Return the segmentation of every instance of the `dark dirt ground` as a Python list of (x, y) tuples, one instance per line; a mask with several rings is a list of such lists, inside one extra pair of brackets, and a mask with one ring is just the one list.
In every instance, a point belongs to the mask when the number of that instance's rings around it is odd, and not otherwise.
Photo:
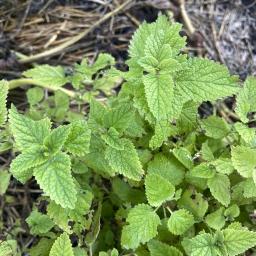
[[(227, 65), (231, 73), (239, 75), (242, 80), (249, 75), (255, 75), (256, 71), (256, 0), (237, 0), (231, 1), (209, 0), (189, 0), (185, 1), (179, 0), (132, 0), (115, 15), (95, 27), (95, 23), (116, 9), (120, 8), (126, 0), (0, 0), (0, 79), (10, 79), (20, 77), (23, 70), (30, 68), (32, 63), (46, 63), (54, 65), (59, 64), (69, 66), (78, 61), (84, 56), (94, 59), (101, 52), (109, 52), (118, 60), (118, 64), (121, 69), (127, 57), (127, 45), (134, 31), (143, 20), (152, 21), (156, 19), (159, 12), (165, 13), (185, 25), (182, 33), (188, 36), (188, 44), (185, 50), (192, 55), (209, 57)], [(40, 192), (32, 181), (23, 186), (13, 180), (10, 185), (7, 194), (0, 199), (0, 240), (5, 239), (8, 234), (15, 234), (22, 247), (28, 247), (34, 242), (34, 238), (29, 235), (24, 220), (31, 210), (33, 198), (37, 198)], [(85, 30), (89, 30), (87, 35), (54, 55), (38, 58), (34, 60), (25, 60), (27, 56), (36, 55), (43, 52), (47, 53), (49, 49), (60, 46)], [(11, 97), (19, 98), (20, 102), (25, 102), (24, 90), (18, 89), (11, 92)], [(0, 157), (0, 163), (10, 164), (11, 156), (5, 155)], [(201, 107), (209, 112), (210, 104)], [(230, 98), (225, 104), (232, 106), (233, 102)]]

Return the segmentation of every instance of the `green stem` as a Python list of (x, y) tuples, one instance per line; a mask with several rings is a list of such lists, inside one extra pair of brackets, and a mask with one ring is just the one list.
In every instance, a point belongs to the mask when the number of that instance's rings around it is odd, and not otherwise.
[(15, 79), (8, 82), (9, 84), (9, 90), (11, 90), (17, 88), (21, 86), (28, 85), (33, 85), (42, 87), (46, 89), (48, 89), (52, 91), (57, 91), (59, 90), (66, 94), (70, 97), (72, 98), (76, 97), (76, 93), (70, 90), (60, 87), (54, 87), (46, 86), (33, 80), (34, 79), (26, 78), (21, 78), (19, 79)]

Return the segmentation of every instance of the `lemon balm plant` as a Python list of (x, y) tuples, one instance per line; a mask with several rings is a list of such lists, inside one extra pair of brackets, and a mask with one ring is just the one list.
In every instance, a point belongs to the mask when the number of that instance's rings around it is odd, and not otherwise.
[[(179, 256), (183, 255), (200, 256), (233, 256), (242, 254), (256, 245), (256, 235), (253, 217), (256, 194), (256, 139), (255, 128), (251, 125), (256, 107), (256, 80), (250, 76), (241, 88), (237, 76), (231, 76), (226, 67), (210, 60), (188, 56), (180, 51), (185, 47), (186, 39), (180, 36), (181, 25), (176, 23), (171, 24), (165, 16), (160, 16), (154, 24), (143, 23), (135, 33), (129, 47), (128, 72), (115, 70), (113, 57), (102, 53), (93, 65), (84, 60), (75, 66), (68, 75), (63, 68), (46, 65), (39, 66), (24, 72), (24, 78), (7, 82), (1, 81), (1, 126), (6, 122), (7, 111), (5, 105), (8, 90), (24, 84), (38, 85), (27, 91), (29, 107), (23, 115), (13, 104), (9, 110), (8, 120), (2, 130), (3, 142), (14, 139), (11, 149), (15, 155), (9, 170), (13, 177), (22, 183), (34, 178), (42, 190), (42, 195), (36, 202), (45, 201), (47, 206), (45, 211), (36, 206), (26, 220), (32, 235), (38, 237), (37, 242), (30, 248), (19, 249), (16, 253), (27, 251), (30, 255), (71, 256), (90, 255), (111, 256), (126, 255)], [(236, 122), (229, 122), (215, 114), (203, 119), (198, 115), (198, 108), (204, 101), (215, 101), (236, 94)], [(0, 246), (0, 255), (12, 255), (13, 248), (5, 241)], [(110, 92), (122, 80), (121, 91), (116, 95)], [(102, 92), (109, 96), (103, 103), (99, 99)], [(73, 86), (73, 90), (62, 88), (68, 83)], [(45, 97), (45, 91), (52, 91), (49, 97)]]

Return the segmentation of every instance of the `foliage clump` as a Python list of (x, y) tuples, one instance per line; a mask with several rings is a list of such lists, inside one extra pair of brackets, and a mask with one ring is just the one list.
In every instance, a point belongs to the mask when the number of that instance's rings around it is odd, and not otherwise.
[[(47, 202), (46, 212), (35, 206), (26, 220), (31, 234), (41, 239), (30, 248), (21, 248), (31, 255), (70, 256), (86, 255), (115, 256), (121, 255), (156, 256), (164, 255), (219, 256), (233, 256), (241, 254), (256, 245), (256, 233), (251, 215), (254, 211), (256, 192), (256, 139), (255, 128), (250, 125), (253, 114), (256, 110), (256, 79), (250, 76), (241, 89), (237, 76), (230, 75), (226, 67), (207, 59), (186, 56), (182, 51), (186, 42), (185, 37), (180, 36), (181, 25), (176, 23), (171, 24), (165, 16), (160, 16), (155, 23), (141, 25), (130, 42), (127, 73), (114, 68), (115, 60), (107, 54), (100, 54), (94, 65), (85, 60), (76, 65), (68, 75), (63, 68), (46, 65), (38, 66), (25, 72), (23, 81), (39, 86), (29, 89), (27, 93), (29, 107), (23, 115), (13, 104), (9, 110), (7, 123), (6, 99), (8, 88), (14, 88), (17, 81), (1, 81), (0, 108), (0, 124), (3, 128), (1, 136), (1, 151), (11, 150), (16, 156), (11, 163), (9, 171), (21, 184), (34, 178), (44, 193), (38, 200)], [(202, 119), (198, 114), (198, 108), (206, 100), (217, 106), (222, 98), (236, 95), (235, 122), (215, 114)], [(0, 243), (0, 255), (10, 255), (17, 247), (13, 239)], [(117, 95), (113, 95), (113, 88), (123, 80), (121, 89)], [(103, 93), (109, 96), (103, 103), (99, 99)], [(73, 87), (72, 91), (62, 87), (69, 82)], [(8, 184), (10, 174), (6, 171), (7, 178), (0, 180)], [(71, 234), (76, 241), (72, 248)], [(45, 92), (54, 91), (46, 97)], [(90, 111), (83, 111), (89, 105)]]

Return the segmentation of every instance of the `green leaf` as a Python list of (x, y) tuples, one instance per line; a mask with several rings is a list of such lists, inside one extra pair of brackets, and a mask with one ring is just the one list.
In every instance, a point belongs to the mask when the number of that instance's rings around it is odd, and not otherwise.
[(51, 249), (49, 256), (74, 256), (72, 248), (72, 245), (70, 240), (67, 234), (65, 233), (64, 233), (58, 237), (55, 241)]
[(11, 174), (8, 172), (6, 171), (8, 170), (0, 169), (0, 196), (4, 195), (9, 185)]
[(41, 238), (39, 242), (30, 249), (29, 250), (29, 255), (32, 256), (49, 256), (50, 251), (52, 246), (54, 242), (54, 240), (46, 238)]
[(145, 43), (150, 36), (150, 35), (154, 36), (155, 35), (159, 32), (165, 35), (164, 40), (161, 44), (168, 44), (171, 48), (173, 52), (173, 54), (177, 54), (185, 45), (185, 37), (181, 37), (180, 35), (181, 25), (177, 23), (173, 23), (171, 24), (167, 17), (162, 15), (158, 17), (157, 21), (155, 23), (149, 24), (143, 23), (135, 33), (132, 38), (129, 48), (129, 56), (135, 59), (138, 59), (144, 56), (145, 44)]
[(88, 153), (89, 153), (90, 142), (91, 136), (91, 131), (85, 121), (80, 120), (72, 123), (71, 122), (70, 128), (70, 132), (65, 143), (65, 150), (76, 156), (83, 156)]
[(47, 118), (43, 119), (39, 121), (35, 121), (29, 118), (18, 113), (17, 109), (13, 106), (12, 107), (9, 112), (9, 118), (10, 126), (18, 148), (22, 151), (28, 149), (28, 148), (33, 146), (42, 145), (44, 140), (50, 133), (51, 123), (49, 119)]
[(172, 213), (168, 221), (168, 228), (170, 232), (176, 235), (181, 235), (185, 233), (189, 228), (193, 226), (194, 222), (194, 218), (193, 215), (183, 208)]
[(152, 137), (149, 144), (150, 148), (155, 149), (156, 149), (162, 146), (163, 142), (167, 141), (168, 137), (173, 135), (177, 133), (177, 131), (176, 127), (171, 125), (167, 120), (160, 120), (162, 121), (158, 121), (155, 126), (155, 133)]
[(68, 213), (69, 215), (69, 210), (67, 209), (62, 208), (61, 206), (57, 204), (53, 201), (49, 201), (51, 202), (47, 205), (47, 214), (53, 221), (53, 222), (66, 232), (69, 233), (70, 233), (70, 228), (68, 224), (69, 218)]
[(228, 228), (222, 231), (222, 232), (224, 236), (224, 244), (226, 249), (229, 256), (235, 256), (241, 254), (245, 252), (250, 248), (256, 246), (256, 233), (248, 230), (242, 229), (234, 229)]
[(1, 80), (0, 83), (0, 126), (1, 126), (5, 123), (7, 116), (6, 102), (8, 91), (8, 82), (4, 80)]
[(111, 128), (111, 127), (115, 128), (118, 132), (122, 132), (126, 130), (130, 123), (131, 122), (133, 121), (134, 115), (134, 110), (131, 104), (129, 103), (121, 102), (123, 103), (119, 105), (110, 109), (104, 116), (103, 119), (103, 123), (106, 128)]
[(181, 256), (183, 255), (178, 249), (173, 246), (170, 246), (157, 240), (153, 239), (147, 244), (151, 256)]
[(204, 199), (202, 194), (200, 193), (195, 192), (190, 189), (187, 189), (182, 195), (180, 199), (178, 200), (178, 204), (179, 208), (184, 208), (186, 209), (193, 214), (196, 220), (200, 220), (200, 222), (206, 213), (208, 208), (208, 202)]
[(53, 67), (55, 66), (45, 65), (39, 65), (35, 67), (24, 72), (23, 71), (23, 75), (26, 77), (31, 78), (38, 84), (48, 87), (58, 87), (62, 86), (68, 82), (68, 80), (65, 76), (65, 72), (63, 67), (59, 66)]
[(134, 146), (131, 141), (127, 139), (123, 139), (124, 150), (118, 150), (109, 146), (107, 148), (105, 154), (105, 156), (109, 164), (113, 169), (114, 171), (124, 175), (126, 177), (137, 181), (141, 180), (143, 174), (144, 174), (138, 155)]
[(179, 72), (175, 78), (175, 84), (182, 95), (184, 101), (188, 101), (192, 99), (196, 102), (211, 101), (235, 94), (239, 91), (238, 81), (237, 77), (230, 76), (227, 68), (224, 66), (207, 59), (197, 58), (193, 58), (188, 61), (184, 70)]
[[(80, 247), (77, 247), (73, 248), (73, 250), (74, 256), (87, 256), (87, 254), (86, 249)], [(118, 256), (118, 254), (116, 255)]]
[(229, 178), (225, 174), (221, 174), (217, 173), (216, 175), (208, 180), (207, 184), (213, 197), (216, 199), (225, 206), (228, 206), (230, 202), (230, 182)]
[(136, 188), (133, 188), (127, 183), (121, 179), (117, 177), (115, 177), (112, 181), (112, 186), (113, 192), (121, 201), (126, 202), (131, 202), (131, 204), (137, 204), (145, 202), (146, 200), (144, 192)]
[(231, 152), (232, 156), (232, 161), (233, 165), (240, 175), (247, 178), (252, 176), (253, 169), (256, 167), (256, 160), (255, 156), (256, 154), (256, 150), (248, 147), (242, 146), (235, 146), (237, 147), (233, 147)]
[(38, 235), (47, 233), (49, 231), (53, 228), (54, 224), (50, 218), (48, 216), (41, 213), (36, 210), (35, 210), (33, 211), (32, 211), (28, 218), (27, 217), (26, 221), (30, 228), (30, 233), (34, 235)]
[(222, 118), (215, 116), (211, 116), (206, 119), (203, 119), (201, 123), (202, 127), (205, 131), (207, 136), (216, 139), (221, 139), (223, 138), (229, 133), (230, 129), (228, 125)]
[(143, 77), (143, 81), (145, 88), (145, 93), (149, 108), (151, 112), (157, 120), (168, 119), (170, 115), (172, 107), (173, 90), (174, 84), (173, 86), (173, 81), (170, 75), (164, 74), (148, 74)]
[(88, 167), (101, 174), (107, 175), (114, 176), (115, 172), (110, 166), (105, 158), (105, 152), (106, 146), (104, 142), (101, 138), (96, 136), (92, 134), (90, 146), (89, 151), (90, 153), (83, 156), (83, 159)]
[(110, 54), (104, 53), (100, 53), (97, 58), (96, 60), (91, 67), (92, 72), (93, 74), (106, 67), (110, 65), (114, 65), (115, 64), (115, 60)]
[(34, 175), (41, 188), (43, 189), (45, 194), (47, 195), (58, 204), (60, 204), (64, 208), (69, 208), (73, 209), (77, 200), (76, 196), (77, 192), (75, 184), (71, 174), (71, 164), (69, 156), (63, 153), (58, 153), (52, 157), (45, 163), (41, 165), (34, 169)]
[(107, 133), (101, 135), (101, 137), (105, 142), (108, 145), (113, 148), (117, 150), (124, 150), (123, 140), (118, 136), (120, 136), (118, 132), (117, 132), (115, 128), (111, 127), (107, 132)]
[(195, 101), (190, 100), (183, 105), (181, 113), (179, 118), (177, 121), (177, 125), (180, 132), (186, 132), (194, 130), (197, 126), (198, 112), (198, 103), (194, 102)]
[(42, 147), (38, 146), (33, 146), (28, 149), (21, 154), (16, 157), (12, 162), (10, 166), (10, 171), (15, 178), (21, 182), (24, 183), (33, 175), (33, 168), (34, 168), (42, 164), (47, 161), (47, 156), (44, 155), (44, 151)]
[(253, 179), (249, 179), (245, 180), (242, 184), (243, 184), (243, 194), (245, 198), (251, 198), (256, 197), (256, 187), (255, 183)]
[(205, 221), (207, 225), (211, 228), (218, 230), (222, 229), (223, 228), (225, 224), (224, 209), (223, 207), (222, 207), (217, 210), (207, 215)]
[(201, 152), (203, 160), (210, 161), (214, 160), (214, 156), (212, 151), (208, 144), (208, 140), (202, 144)]
[(33, 87), (35, 88), (30, 88), (26, 93), (27, 98), (30, 105), (32, 106), (38, 104), (44, 97), (44, 90), (42, 88), (38, 87)]
[(141, 204), (136, 206), (129, 211), (128, 216), (126, 220), (129, 224), (123, 227), (121, 239), (121, 243), (123, 247), (129, 249), (129, 248), (134, 249), (138, 247), (140, 243), (144, 244), (153, 238), (157, 235), (157, 227), (161, 224), (160, 219), (156, 213), (152, 209), (149, 205)]
[(214, 167), (213, 169), (208, 163), (202, 163), (198, 165), (193, 168), (190, 173), (191, 173), (192, 176), (200, 178), (210, 178), (214, 177), (215, 173)]
[(0, 241), (0, 256), (14, 256), (18, 255), (17, 252), (17, 241), (15, 240), (9, 240), (5, 241)]
[(189, 254), (187, 255), (194, 256), (214, 256), (221, 255), (219, 251), (219, 248), (215, 244), (215, 240), (213, 236), (207, 233), (206, 233), (195, 236), (194, 238), (188, 240), (185, 247), (184, 245), (186, 244), (184, 242), (183, 246), (185, 248), (187, 253), (189, 252)]
[[(164, 202), (171, 199), (174, 196), (175, 190), (174, 186), (168, 181), (159, 175), (157, 174), (151, 173), (150, 175), (150, 173), (146, 175), (145, 182), (145, 187), (147, 199), (150, 205), (153, 206), (157, 207), (161, 205)], [(161, 186), (157, 186), (157, 184), (161, 184)]]
[(68, 126), (59, 126), (51, 132), (51, 134), (47, 136), (44, 140), (44, 146), (46, 147), (48, 155), (53, 155), (59, 152), (62, 148), (64, 144), (67, 139), (70, 132), (70, 127)]
[(232, 205), (225, 210), (224, 215), (229, 218), (233, 218), (231, 219), (238, 217), (240, 214), (240, 210), (238, 205), (236, 204), (234, 204)]
[(237, 122), (236, 124), (235, 122), (235, 126), (234, 124), (236, 130), (244, 141), (249, 144), (251, 144), (255, 138), (256, 132), (255, 128), (251, 128), (244, 124)]
[(190, 153), (187, 149), (188, 148), (182, 147), (178, 148), (174, 148), (172, 152), (173, 152), (174, 155), (186, 168), (191, 169), (193, 168), (193, 160)]
[(88, 213), (92, 203), (93, 195), (90, 191), (82, 190), (80, 190), (77, 196), (77, 199), (76, 204), (74, 209), (70, 210), (69, 211), (69, 215), (72, 220), (77, 222), (79, 223), (83, 223), (83, 221), (85, 218), (84, 216)]
[(232, 162), (230, 158), (219, 158), (215, 160), (210, 163), (215, 167), (217, 172), (224, 174), (230, 175), (234, 170), (234, 168), (232, 164)]
[(253, 77), (248, 77), (244, 84), (244, 87), (239, 93), (236, 100), (236, 108), (235, 110), (238, 115), (244, 123), (248, 122), (247, 114), (251, 112), (255, 112), (256, 110), (256, 79)]
[(161, 153), (159, 153), (155, 155), (153, 160), (148, 163), (148, 174), (157, 174), (159, 175), (168, 181), (175, 186), (180, 184), (183, 180), (184, 179), (185, 169), (174, 157), (169, 155), (168, 157)]

